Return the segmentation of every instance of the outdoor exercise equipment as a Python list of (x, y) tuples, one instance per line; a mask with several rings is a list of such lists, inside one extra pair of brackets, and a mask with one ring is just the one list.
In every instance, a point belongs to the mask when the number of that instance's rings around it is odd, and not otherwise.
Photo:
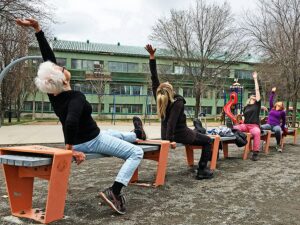
[[(0, 74), (0, 85), (1, 87), (2, 81), (6, 75), (7, 75), (11, 68), (18, 64), (19, 63), (24, 62), (22, 61), (37, 59), (42, 59), (42, 56), (27, 56), (23, 57), (13, 61), (2, 70)], [(1, 118), (0, 120), (0, 129), (1, 127)], [(0, 96), (0, 101), (1, 99), (1, 94)]]
[(242, 112), (243, 102), (242, 103), (243, 97), (243, 86), (241, 86), (236, 79), (234, 84), (230, 86), (230, 91), (231, 91), (228, 102), (226, 104), (226, 95), (224, 91), (224, 107), (223, 109), (226, 115), (230, 118), (233, 123), (233, 124), (242, 123), (243, 121), (237, 118), (239, 117), (235, 116), (241, 112)]

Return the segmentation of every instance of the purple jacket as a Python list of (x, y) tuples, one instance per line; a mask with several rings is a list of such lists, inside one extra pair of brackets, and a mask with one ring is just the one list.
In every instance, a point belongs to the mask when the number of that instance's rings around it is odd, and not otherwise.
[(267, 124), (273, 125), (273, 126), (277, 125), (281, 126), (281, 127), (283, 131), (286, 121), (286, 112), (283, 110), (277, 110), (273, 109), (274, 104), (273, 102), (275, 94), (274, 92), (271, 92), (270, 99), (269, 97), (270, 111), (268, 117)]

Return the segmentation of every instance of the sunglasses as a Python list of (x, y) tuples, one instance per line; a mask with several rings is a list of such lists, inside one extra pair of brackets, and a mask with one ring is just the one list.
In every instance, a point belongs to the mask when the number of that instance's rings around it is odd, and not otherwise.
[(62, 67), (62, 73), (64, 73), (65, 67)]

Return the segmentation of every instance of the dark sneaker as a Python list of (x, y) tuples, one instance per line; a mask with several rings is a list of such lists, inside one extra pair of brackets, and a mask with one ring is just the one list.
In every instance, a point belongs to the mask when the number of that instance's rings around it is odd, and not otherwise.
[(134, 116), (133, 119), (134, 131), (136, 134), (137, 138), (142, 140), (146, 140), (146, 136), (145, 132), (143, 128), (143, 124), (141, 119), (138, 117)]
[(202, 123), (198, 118), (194, 118), (193, 120), (193, 124), (195, 128), (199, 133), (204, 134), (206, 133), (206, 129), (204, 127), (203, 129)]
[(100, 196), (104, 201), (106, 203), (116, 212), (122, 215), (124, 215), (126, 211), (125, 205), (126, 203), (125, 197), (121, 194), (118, 196), (116, 196), (113, 192), (111, 187), (106, 189), (98, 195), (100, 195)]
[(198, 171), (196, 177), (197, 180), (208, 179), (214, 178), (213, 177), (213, 171), (208, 168), (204, 168), (206, 169), (198, 169)]
[(251, 158), (251, 160), (256, 161), (258, 161), (259, 160), (258, 153), (257, 151), (253, 151)]

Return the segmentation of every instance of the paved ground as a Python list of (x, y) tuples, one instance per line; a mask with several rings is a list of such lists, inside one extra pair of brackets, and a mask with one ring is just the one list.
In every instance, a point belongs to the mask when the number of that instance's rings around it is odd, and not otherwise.
[[(73, 165), (65, 211), (66, 219), (51, 224), (57, 225), (68, 224), (131, 224), (210, 224), (214, 225), (225, 224), (247, 225), (252, 224), (293, 225), (300, 224), (300, 145), (286, 144), (283, 153), (276, 153), (274, 147), (274, 140), (271, 142), (271, 153), (267, 155), (261, 154), (259, 161), (242, 160), (242, 150), (232, 146), (229, 153), (230, 158), (225, 160), (221, 157), (218, 164), (214, 180), (198, 181), (194, 179), (195, 173), (186, 167), (184, 149), (171, 150), (169, 156), (168, 169), (165, 186), (156, 189), (131, 186), (125, 189), (128, 205), (128, 213), (123, 216), (115, 215), (109, 208), (102, 204), (97, 195), (99, 191), (111, 185), (116, 174), (121, 165), (122, 160), (111, 158), (104, 160), (93, 160), (86, 162), (79, 166)], [(5, 188), (3, 175), (0, 171), (0, 224), (37, 224), (25, 219), (15, 220), (10, 215), (9, 206)], [(42, 207), (45, 202), (47, 183), (38, 179), (35, 183), (34, 202), (34, 207)], [(154, 176), (156, 163), (144, 160), (141, 165), (140, 174), (141, 180), (152, 180)], [(45, 127), (36, 132), (37, 136), (45, 133)], [(29, 127), (24, 126), (23, 131), (29, 134)], [(58, 130), (53, 129), (54, 136)], [(200, 158), (198, 152), (195, 158)], [(1, 140), (4, 134), (0, 133)], [(289, 138), (286, 142), (292, 142)], [(159, 128), (154, 132), (159, 132)]]

